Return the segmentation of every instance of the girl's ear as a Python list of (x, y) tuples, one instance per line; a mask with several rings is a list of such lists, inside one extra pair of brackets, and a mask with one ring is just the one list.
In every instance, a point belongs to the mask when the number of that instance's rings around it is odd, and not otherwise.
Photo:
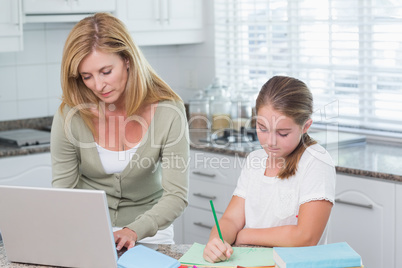
[(306, 133), (312, 124), (313, 123), (312, 119), (308, 119), (304, 125), (303, 130), (303, 134)]

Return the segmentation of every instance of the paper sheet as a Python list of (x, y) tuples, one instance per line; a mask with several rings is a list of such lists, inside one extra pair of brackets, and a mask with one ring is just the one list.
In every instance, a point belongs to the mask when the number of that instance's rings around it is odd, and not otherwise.
[(205, 245), (194, 243), (191, 247), (179, 260), (182, 264), (201, 265), (206, 265), (219, 267), (244, 266), (250, 267), (267, 266), (274, 266), (275, 262), (273, 261), (272, 248), (238, 247), (233, 247), (234, 252), (233, 253), (229, 260), (222, 262), (213, 264), (208, 262), (203, 259), (203, 253)]

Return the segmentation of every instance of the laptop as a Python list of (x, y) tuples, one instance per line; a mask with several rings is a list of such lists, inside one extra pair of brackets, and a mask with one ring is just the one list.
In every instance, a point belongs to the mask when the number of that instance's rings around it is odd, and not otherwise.
[(12, 186), (0, 186), (0, 231), (7, 257), (10, 262), (17, 262), (67, 267), (117, 267), (117, 252), (115, 246), (105, 192), (104, 191), (51, 188), (43, 188)]

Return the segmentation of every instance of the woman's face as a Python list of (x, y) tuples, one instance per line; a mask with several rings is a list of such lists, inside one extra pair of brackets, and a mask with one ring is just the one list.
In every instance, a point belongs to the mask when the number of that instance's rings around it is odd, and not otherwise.
[(107, 53), (100, 50), (94, 50), (91, 54), (87, 55), (81, 62), (78, 68), (78, 70), (85, 85), (102, 101), (109, 104), (118, 102), (123, 100), (124, 93), (128, 77), (128, 72), (127, 70), (129, 66), (128, 62), (118, 55), (114, 53)]
[(258, 138), (260, 143), (269, 156), (269, 157), (276, 158), (285, 157), (291, 153), (296, 148), (300, 141), (302, 134), (306, 132), (311, 124), (311, 120), (308, 121), (303, 128), (295, 123), (293, 119), (286, 116), (273, 109), (270, 105), (261, 107), (258, 111), (256, 124)]

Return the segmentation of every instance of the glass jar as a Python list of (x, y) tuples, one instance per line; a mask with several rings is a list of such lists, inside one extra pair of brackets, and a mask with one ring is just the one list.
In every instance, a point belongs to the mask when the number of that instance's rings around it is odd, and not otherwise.
[(209, 99), (210, 105), (210, 109), (211, 127), (212, 131), (216, 134), (224, 132), (216, 131), (226, 129), (231, 127), (231, 106), (229, 94), (229, 88), (225, 85), (222, 82), (217, 76), (213, 81), (212, 84), (207, 87), (204, 91), (205, 95)]
[(231, 99), (231, 115), (233, 123), (233, 129), (240, 131), (242, 126), (243, 127), (248, 127), (248, 129), (251, 125), (252, 111), (252, 102), (248, 95), (243, 94), (245, 93), (238, 92), (238, 93), (234, 95)]
[(195, 95), (193, 99), (190, 99), (189, 104), (189, 128), (192, 129), (208, 129), (209, 127), (209, 120), (210, 118), (209, 113), (210, 109), (209, 104), (209, 99), (204, 96), (202, 92), (202, 90)]
[(230, 98), (229, 98), (222, 92), (220, 92), (220, 94), (215, 95), (213, 99), (211, 101), (210, 111), (212, 123), (212, 129), (213, 131), (230, 128), (232, 123), (231, 122), (231, 105)]

